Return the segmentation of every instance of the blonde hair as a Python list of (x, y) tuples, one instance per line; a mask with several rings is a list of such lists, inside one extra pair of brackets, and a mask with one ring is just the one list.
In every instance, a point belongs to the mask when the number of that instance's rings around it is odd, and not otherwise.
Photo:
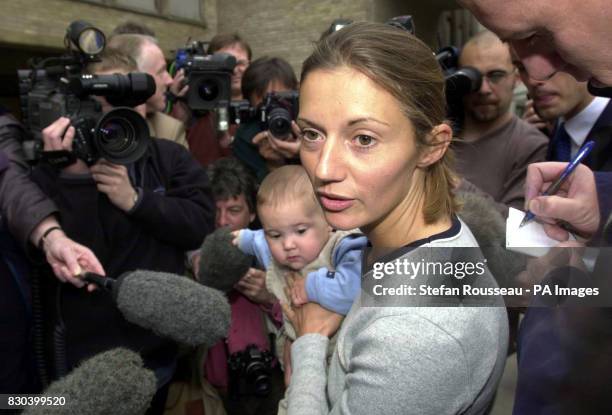
[(86, 68), (86, 72), (92, 74), (114, 70), (120, 71), (131, 72), (138, 70), (136, 62), (129, 56), (116, 49), (107, 47), (99, 57), (99, 61), (88, 64)]
[(111, 36), (108, 42), (107, 48), (109, 47), (117, 50), (126, 55), (130, 56), (137, 64), (139, 70), (142, 70), (143, 58), (142, 51), (143, 47), (149, 43), (159, 46), (157, 39), (151, 36), (140, 34), (135, 34), (131, 33), (129, 34), (119, 34)]
[(300, 201), (310, 205), (309, 211), (313, 209), (319, 209), (323, 215), (322, 210), (316, 199), (312, 184), (304, 168), (300, 165), (286, 165), (274, 170), (267, 175), (261, 184), (258, 191), (256, 200), (258, 209), (263, 205), (276, 207), (281, 206), (289, 202)]
[[(301, 74), (301, 85), (308, 75), (315, 70), (331, 70), (342, 67), (347, 67), (359, 71), (387, 91), (400, 103), (402, 110), (414, 127), (418, 151), (441, 144), (432, 140), (432, 131), (434, 127), (446, 122), (446, 102), (444, 92), (444, 77), (432, 51), (424, 43), (408, 32), (385, 24), (363, 22), (351, 24), (332, 34), (324, 37), (316, 43), (313, 53), (304, 61)], [(458, 207), (452, 191), (455, 184), (455, 177), (452, 168), (453, 158), (450, 148), (439, 160), (425, 168), (424, 182), (425, 202), (423, 212), (426, 223), (432, 223), (455, 212)]]

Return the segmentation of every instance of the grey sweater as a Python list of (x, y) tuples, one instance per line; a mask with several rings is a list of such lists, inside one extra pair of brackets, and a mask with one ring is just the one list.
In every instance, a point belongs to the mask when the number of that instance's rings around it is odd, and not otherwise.
[[(506, 311), (502, 304), (498, 307), (364, 307), (358, 297), (342, 325), (330, 365), (326, 367), (326, 350), (329, 338), (318, 334), (309, 334), (299, 337), (292, 346), (292, 375), (288, 395), (290, 415), (307, 414), (480, 414), (485, 412), (493, 397), (505, 363), (508, 341), (508, 327)], [(431, 241), (399, 257), (417, 261), (423, 257), (427, 247), (473, 247), (478, 245), (465, 224), (461, 223), (459, 230), (452, 236)], [(482, 276), (489, 286), (496, 286), (489, 272)]]

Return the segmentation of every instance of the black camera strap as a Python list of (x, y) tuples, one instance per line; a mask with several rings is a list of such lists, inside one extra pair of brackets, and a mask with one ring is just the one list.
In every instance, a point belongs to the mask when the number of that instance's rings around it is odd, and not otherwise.
[(67, 150), (56, 150), (52, 151), (42, 151), (41, 156), (42, 161), (46, 162), (52, 166), (56, 168), (63, 168), (69, 166), (73, 164), (77, 161), (77, 157), (71, 152)]

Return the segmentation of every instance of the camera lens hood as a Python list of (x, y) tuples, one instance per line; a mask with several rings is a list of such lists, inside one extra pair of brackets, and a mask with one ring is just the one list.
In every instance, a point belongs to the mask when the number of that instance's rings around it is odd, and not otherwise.
[(100, 158), (103, 158), (113, 163), (126, 165), (134, 162), (142, 157), (146, 153), (150, 138), (150, 134), (148, 126), (145, 119), (137, 112), (131, 108), (123, 107), (119, 107), (110, 111), (100, 118), (94, 130), (94, 144), (98, 152)]

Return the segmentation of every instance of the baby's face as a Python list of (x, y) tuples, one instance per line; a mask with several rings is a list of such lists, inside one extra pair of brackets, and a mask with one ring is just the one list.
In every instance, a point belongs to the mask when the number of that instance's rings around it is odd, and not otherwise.
[(320, 209), (307, 209), (304, 203), (300, 201), (292, 201), (280, 206), (263, 205), (259, 207), (259, 213), (267, 241), (274, 259), (281, 264), (297, 271), (316, 259), (329, 238), (331, 230)]

